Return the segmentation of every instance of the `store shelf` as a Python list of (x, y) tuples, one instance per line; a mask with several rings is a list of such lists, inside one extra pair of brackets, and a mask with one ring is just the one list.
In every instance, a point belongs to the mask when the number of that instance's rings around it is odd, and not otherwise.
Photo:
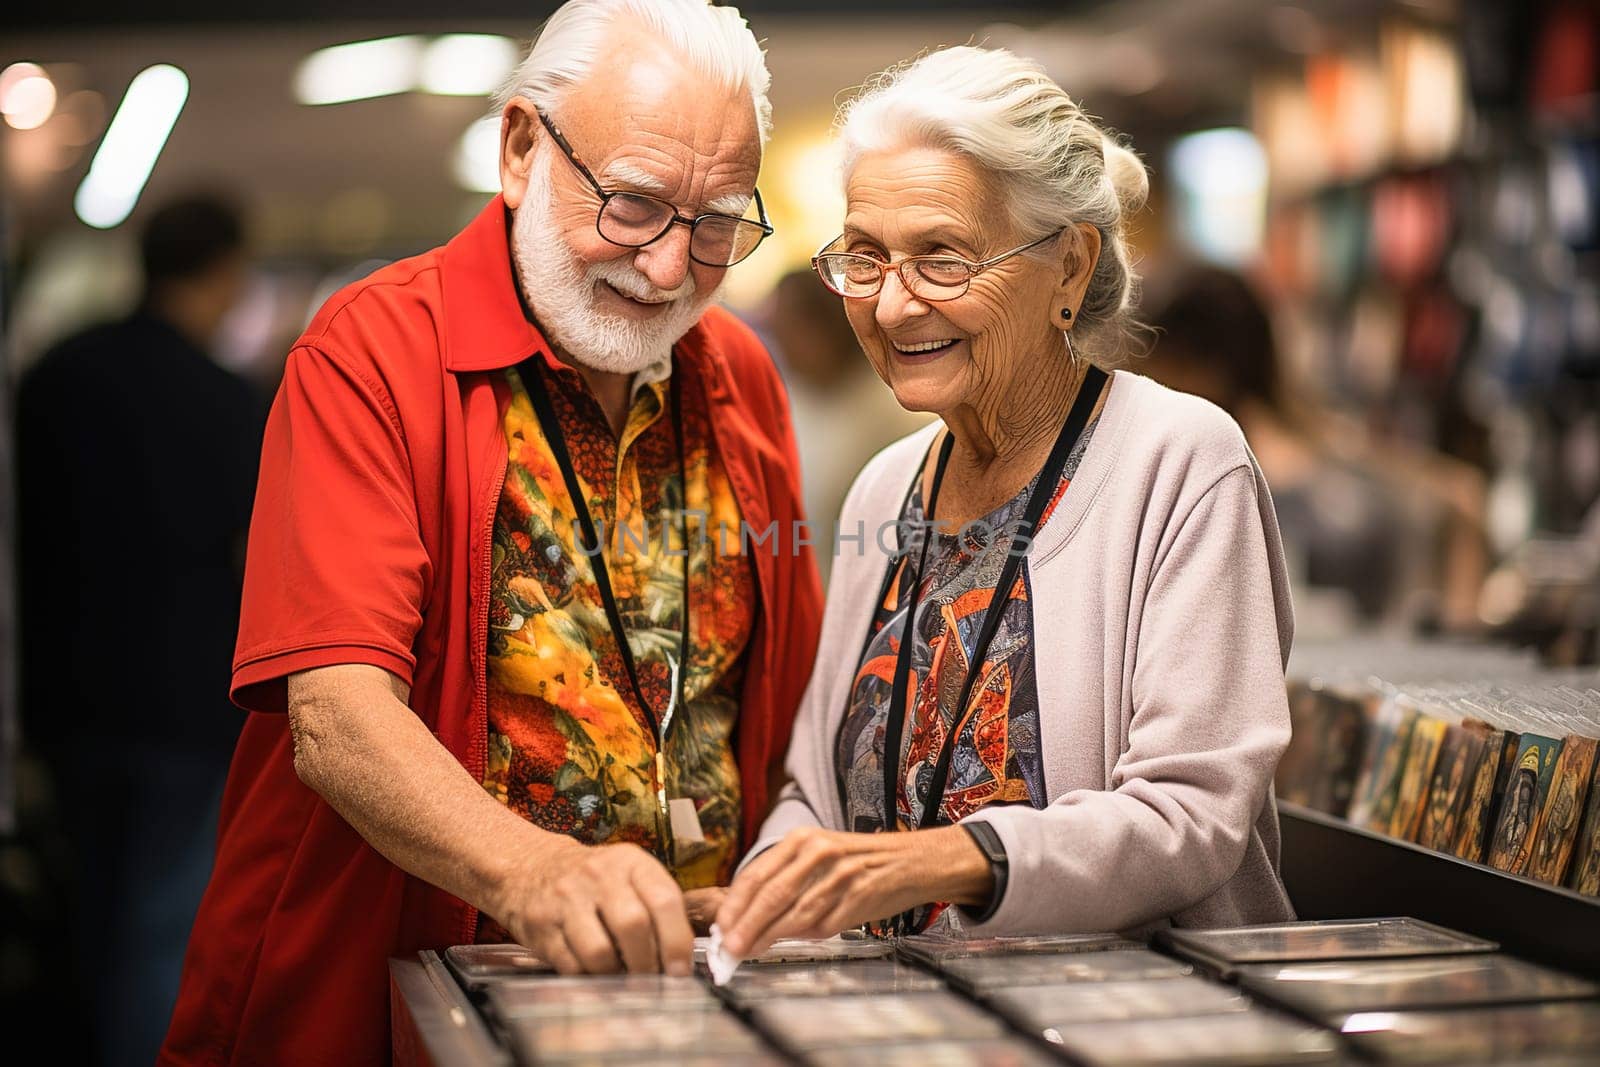
[(1282, 877), (1301, 920), (1407, 915), (1498, 941), (1508, 953), (1593, 978), (1600, 978), (1600, 900), (1426, 849), (1354, 826), (1339, 818), (1280, 800)]

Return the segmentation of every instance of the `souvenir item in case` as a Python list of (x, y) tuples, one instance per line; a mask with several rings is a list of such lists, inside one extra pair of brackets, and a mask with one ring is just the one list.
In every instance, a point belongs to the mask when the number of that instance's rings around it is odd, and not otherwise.
[(1331, 1020), (1353, 1012), (1451, 1007), (1600, 997), (1600, 984), (1497, 953), (1461, 956), (1411, 959), (1244, 965), (1236, 969), (1235, 980), (1254, 993), (1307, 1014)]
[(765, 1049), (759, 1038), (735, 1016), (726, 1012), (681, 1012), (674, 1010), (642, 1013), (621, 1013), (562, 1019), (516, 1018), (505, 1025), (523, 1062), (565, 1062), (577, 1059), (624, 1057), (631, 1066), (638, 1056), (675, 1057), (679, 1054), (707, 1055), (757, 1055)]
[(919, 1041), (961, 1041), (999, 1037), (1005, 1030), (999, 1019), (950, 991), (900, 994), (820, 997), (803, 1000), (768, 1000), (754, 1005), (751, 1017), (758, 1027), (782, 1046), (796, 1052), (826, 1048)]
[(1020, 1039), (995, 1038), (987, 1040), (904, 1043), (892, 1045), (866, 1045), (854, 1048), (836, 1048), (819, 1050), (804, 1056), (805, 1062), (813, 1067), (1052, 1067), (1060, 1064), (1057, 1059), (1031, 1043)]
[(897, 939), (893, 946), (902, 956), (928, 963), (966, 957), (1089, 952), (1144, 947), (1139, 943), (1108, 932), (1090, 934), (1047, 936), (1021, 936), (969, 939), (923, 935), (914, 935)]
[(1501, 1061), (1533, 1055), (1586, 1055), (1590, 1064), (1600, 1059), (1600, 1005), (1586, 1002), (1561, 1003), (1410, 1012), (1381, 1011), (1353, 1013), (1339, 1024), (1346, 1039), (1364, 1053), (1387, 1062), (1460, 1064)]
[(742, 965), (777, 963), (822, 962), (888, 958), (894, 954), (892, 943), (876, 938), (847, 939), (835, 937), (826, 939), (781, 939), (775, 942), (762, 954), (742, 961)]
[(469, 990), (481, 989), (487, 980), (513, 976), (552, 973), (554, 969), (548, 963), (521, 945), (511, 943), (507, 944), (481, 944), (459, 945), (446, 948), (442, 955), (448, 967)]
[(937, 977), (894, 959), (868, 959), (819, 963), (772, 963), (740, 970), (719, 990), (733, 1002), (740, 1004), (777, 998), (899, 993), (941, 989), (942, 984)]
[(1161, 931), (1157, 938), (1181, 955), (1228, 974), (1234, 965), (1249, 963), (1403, 957), (1491, 952), (1498, 949), (1498, 944), (1410, 918), (1369, 919), (1296, 922), (1215, 930), (1172, 929)]
[(971, 957), (939, 961), (938, 968), (953, 983), (976, 993), (1006, 987), (1083, 982), (1125, 981), (1169, 978), (1190, 974), (1194, 969), (1188, 964), (1142, 948), (1122, 951), (1021, 956), (1017, 957)]
[(1193, 976), (1144, 981), (1082, 982), (1073, 984), (1003, 988), (985, 996), (985, 1002), (1025, 1030), (1036, 1033), (1082, 1023), (1182, 1017), (1246, 1011), (1250, 1002), (1234, 988)]
[(504, 1020), (520, 1018), (565, 1018), (598, 1014), (614, 1014), (635, 1011), (712, 1012), (721, 1010), (721, 1003), (706, 985), (694, 978), (639, 974), (629, 975), (515, 978), (494, 982), (488, 989), (489, 1002), (494, 1013)]
[(1340, 1046), (1334, 1033), (1276, 1014), (1254, 1010), (1213, 1016), (1169, 1019), (1153, 1025), (1150, 1021), (1083, 1024), (1052, 1031), (1050, 1039), (1064, 1048), (1075, 1061), (1091, 1067), (1156, 1067), (1160, 1065), (1207, 1065), (1211, 1067), (1256, 1067), (1339, 1062)]

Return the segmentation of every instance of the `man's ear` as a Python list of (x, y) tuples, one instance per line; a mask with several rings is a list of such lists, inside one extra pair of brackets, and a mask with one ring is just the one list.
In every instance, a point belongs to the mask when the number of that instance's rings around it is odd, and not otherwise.
[(1050, 304), (1051, 325), (1057, 329), (1069, 329), (1076, 323), (1083, 300), (1098, 261), (1102, 246), (1099, 229), (1089, 223), (1078, 223), (1066, 228), (1059, 239), (1061, 254), (1059, 265), (1061, 273)]
[(514, 97), (507, 104), (501, 115), (499, 169), (502, 194), (506, 205), (513, 210), (518, 208), (526, 194), (535, 155), (542, 131), (531, 102), (521, 97)]

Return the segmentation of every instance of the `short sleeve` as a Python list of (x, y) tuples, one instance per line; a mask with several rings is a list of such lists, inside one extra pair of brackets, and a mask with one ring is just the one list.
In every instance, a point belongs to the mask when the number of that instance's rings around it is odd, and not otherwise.
[(233, 701), (248, 711), (285, 711), (287, 675), (303, 670), (348, 662), (382, 666), (411, 685), (415, 662), (413, 647), (431, 580), (431, 564), (419, 531), (411, 467), (401, 423), (392, 400), (382, 386), (346, 360), (314, 347), (294, 349), (268, 418), (247, 553), (240, 625), (231, 689)]

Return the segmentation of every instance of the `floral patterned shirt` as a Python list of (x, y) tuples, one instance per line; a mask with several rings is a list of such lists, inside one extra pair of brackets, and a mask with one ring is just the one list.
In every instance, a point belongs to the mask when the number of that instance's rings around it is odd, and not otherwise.
[[(667, 706), (684, 607), (683, 558), (679, 513), (687, 496), (690, 632), (683, 705), (675, 713), (666, 751), (667, 796), (693, 800), (705, 841), (675, 840), (674, 872), (684, 889), (727, 883), (738, 855), (742, 794), (732, 741), (757, 593), (747, 559), (719, 548), (718, 529), (739, 530), (739, 509), (714, 445), (702, 396), (692, 388), (681, 398), (687, 487), (681, 484), (668, 381), (638, 387), (620, 440), (576, 371), (546, 368), (543, 376), (604, 548), (612, 586), (646, 697), (658, 717)], [(654, 786), (656, 737), (631, 685), (595, 583), (590, 558), (577, 548), (574, 507), (517, 370), (505, 371), (514, 396), (503, 420), (509, 461), (494, 523), (488, 658), (488, 756), (483, 785), (492, 795), (541, 827), (589, 843), (632, 842), (661, 855), (665, 839)]]

